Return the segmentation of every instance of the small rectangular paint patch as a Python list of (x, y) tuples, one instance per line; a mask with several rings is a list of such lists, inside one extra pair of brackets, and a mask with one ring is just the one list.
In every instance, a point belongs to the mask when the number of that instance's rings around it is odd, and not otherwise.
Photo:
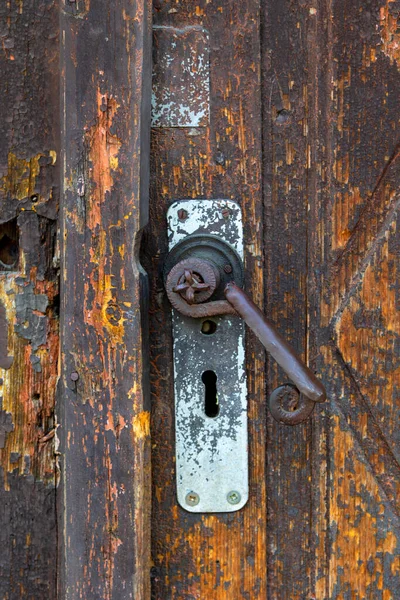
[(154, 41), (153, 46), (153, 79), (152, 102), (152, 127), (203, 127), (209, 124), (210, 86), (209, 51), (209, 39), (208, 32), (200, 26), (192, 26), (179, 29), (171, 27), (157, 27), (153, 28)]

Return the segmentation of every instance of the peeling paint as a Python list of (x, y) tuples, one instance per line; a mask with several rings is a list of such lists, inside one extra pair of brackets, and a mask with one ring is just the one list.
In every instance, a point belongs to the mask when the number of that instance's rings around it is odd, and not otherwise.
[(380, 33), (382, 41), (381, 50), (390, 60), (391, 63), (396, 63), (399, 68), (400, 66), (400, 45), (399, 22), (399, 18), (398, 3), (394, 0), (386, 0), (385, 5), (380, 7), (379, 17), (380, 25)]
[(154, 32), (153, 83), (152, 106), (152, 127), (202, 127), (208, 125), (210, 108), (209, 43), (208, 31), (198, 26), (189, 26), (182, 29), (155, 26)]
[[(247, 390), (244, 366), (244, 323), (235, 317), (227, 316), (214, 318), (216, 332), (211, 335), (201, 334), (201, 320), (186, 318), (173, 309), (174, 373), (176, 439), (176, 471), (178, 500), (181, 506), (190, 512), (229, 512), (239, 510), (246, 504), (248, 496), (247, 409)], [(228, 200), (182, 200), (172, 204), (167, 213), (170, 251), (180, 241), (193, 234), (212, 234), (226, 241), (243, 257), (242, 213), (238, 204)], [(205, 390), (201, 375), (206, 371), (213, 371), (216, 375), (219, 412), (215, 419), (205, 415)], [(187, 495), (193, 492), (199, 495), (198, 505), (190, 506), (186, 501)], [(234, 490), (240, 494), (240, 503), (230, 504), (227, 495)], [(187, 217), (183, 222), (178, 218), (179, 210), (186, 210)], [(224, 216), (224, 209), (229, 212)]]
[(8, 355), (8, 325), (6, 316), (6, 312), (4, 306), (0, 300), (0, 369), (9, 369), (13, 362), (13, 357)]

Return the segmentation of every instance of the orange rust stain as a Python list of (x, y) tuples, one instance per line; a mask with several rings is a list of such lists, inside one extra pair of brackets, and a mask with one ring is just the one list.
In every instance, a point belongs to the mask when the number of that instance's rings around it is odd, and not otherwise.
[(344, 193), (338, 192), (336, 195), (335, 202), (332, 213), (332, 233), (331, 238), (332, 246), (332, 250), (339, 250), (345, 247), (351, 235), (351, 219), (356, 209), (364, 202), (364, 198), (362, 198), (358, 187), (354, 187)]
[[(86, 205), (86, 224), (92, 239), (88, 245), (89, 263), (90, 268), (84, 284), (85, 299), (94, 296), (90, 303), (90, 308), (84, 306), (84, 317), (86, 324), (94, 329), (98, 342), (98, 350), (103, 364), (113, 365), (116, 359), (117, 348), (123, 344), (125, 331), (123, 311), (118, 304), (118, 292), (125, 289), (124, 268), (120, 270), (121, 277), (118, 290), (114, 286), (111, 271), (110, 257), (115, 252), (125, 253), (124, 245), (113, 249), (109, 232), (103, 228), (103, 212), (114, 184), (114, 177), (119, 168), (118, 163), (118, 154), (121, 144), (117, 137), (109, 132), (118, 106), (116, 100), (98, 92), (97, 97), (97, 122), (86, 134), (89, 150), (88, 154), (91, 165), (89, 190)], [(84, 378), (85, 392), (84, 390), (85, 401), (92, 402), (93, 393), (98, 387), (98, 383), (89, 375)], [(104, 385), (112, 386), (110, 372), (104, 372), (102, 376)]]
[(88, 215), (88, 226), (94, 235), (96, 226), (101, 226), (101, 205), (105, 200), (107, 193), (111, 191), (113, 184), (113, 173), (118, 167), (118, 154), (121, 144), (117, 136), (110, 133), (110, 129), (113, 119), (118, 107), (116, 100), (111, 97), (107, 97), (98, 90), (97, 95), (97, 123), (88, 131), (87, 136), (90, 146), (89, 157), (92, 163), (91, 172), (91, 179), (93, 183), (93, 189), (91, 193)]
[(393, 0), (387, 0), (385, 5), (380, 8), (380, 33), (382, 41), (382, 45), (380, 47), (383, 53), (389, 58), (391, 63), (395, 62), (399, 67), (400, 61), (400, 38), (398, 18), (398, 13), (392, 14), (389, 6), (395, 1)]
[[(331, 488), (330, 509), (330, 523), (336, 534), (333, 539), (330, 563), (330, 594), (334, 595), (335, 586), (340, 585), (339, 579), (351, 587), (351, 592), (361, 598), (367, 598), (369, 593), (368, 588), (374, 588), (378, 580), (378, 589), (382, 589), (383, 560), (391, 565), (395, 570), (400, 568), (400, 558), (396, 554), (397, 540), (393, 531), (389, 529), (385, 536), (380, 536), (377, 524), (380, 515), (384, 515), (385, 507), (378, 486), (372, 474), (365, 464), (358, 460), (353, 435), (341, 424), (339, 416), (334, 415), (332, 419), (333, 427), (334, 468), (332, 472), (333, 479)], [(346, 461), (351, 462), (353, 468), (350, 472)]]
[(349, 155), (345, 155), (345, 156), (337, 160), (334, 165), (334, 168), (337, 181), (343, 184), (347, 184), (349, 181)]
[(148, 437), (150, 433), (150, 411), (142, 411), (137, 414), (134, 417), (132, 425), (134, 434), (136, 439), (142, 439)]

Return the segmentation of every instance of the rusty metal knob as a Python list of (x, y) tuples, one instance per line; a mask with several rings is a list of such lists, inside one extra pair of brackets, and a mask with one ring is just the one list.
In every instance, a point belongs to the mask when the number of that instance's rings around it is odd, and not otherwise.
[(202, 304), (211, 297), (218, 286), (220, 281), (218, 269), (209, 261), (192, 257), (179, 262), (172, 268), (167, 277), (166, 282), (166, 289), (168, 297), (173, 307), (186, 316), (197, 317), (202, 317), (205, 310), (209, 315), (210, 305), (214, 306), (214, 315), (221, 314), (221, 304), (225, 304), (225, 301), (213, 302), (203, 305)]
[(200, 274), (195, 272), (193, 266), (191, 269), (185, 268), (183, 273), (180, 277), (177, 285), (173, 289), (174, 292), (178, 292), (190, 305), (197, 301), (195, 294), (199, 295), (200, 293), (212, 290), (213, 284), (203, 278)]

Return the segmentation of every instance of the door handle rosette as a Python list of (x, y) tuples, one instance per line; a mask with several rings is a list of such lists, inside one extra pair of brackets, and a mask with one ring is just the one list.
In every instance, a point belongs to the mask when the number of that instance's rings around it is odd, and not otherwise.
[[(274, 325), (261, 311), (241, 287), (234, 282), (235, 274), (243, 281), (243, 271), (240, 259), (227, 243), (210, 235), (186, 237), (185, 242), (181, 242), (169, 255), (166, 266), (166, 291), (172, 306), (184, 316), (201, 319), (222, 315), (235, 315), (242, 318), (250, 329), (255, 333), (266, 349), (294, 383), (280, 386), (273, 391), (269, 400), (270, 411), (276, 420), (289, 425), (296, 425), (310, 416), (316, 402), (325, 402), (326, 394), (323, 385), (279, 332)], [(291, 411), (284, 408), (286, 403), (291, 406)], [(185, 257), (176, 262), (181, 255)], [(224, 299), (220, 298), (222, 289)]]

